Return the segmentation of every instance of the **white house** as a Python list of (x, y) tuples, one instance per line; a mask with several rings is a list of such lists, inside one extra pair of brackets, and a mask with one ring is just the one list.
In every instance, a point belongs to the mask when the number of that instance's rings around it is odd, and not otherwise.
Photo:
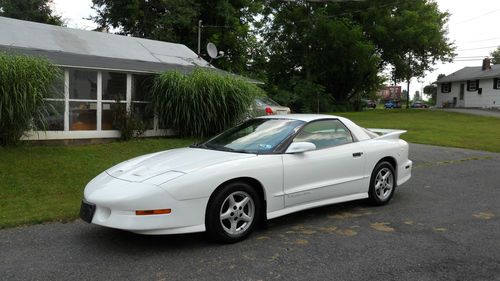
[(483, 60), (483, 65), (479, 67), (466, 67), (438, 80), (437, 98), (436, 107), (454, 107), (477, 108), (500, 108), (500, 65), (491, 65), (489, 57)]
[[(0, 52), (4, 52), (44, 57), (62, 68), (65, 80), (57, 86), (64, 95), (56, 99), (50, 99), (50, 103), (58, 110), (58, 114), (49, 117), (48, 132), (31, 132), (24, 138), (30, 140), (81, 139), (110, 138), (119, 137), (119, 131), (115, 128), (112, 112), (114, 107), (124, 107), (132, 109), (137, 118), (142, 119), (148, 127), (145, 136), (157, 136), (169, 133), (147, 107), (148, 102), (145, 98), (145, 89), (155, 74), (167, 70), (175, 70), (186, 74), (197, 68), (204, 68), (230, 75), (232, 74), (215, 68), (184, 45), (92, 31), (87, 31), (0, 17)], [(256, 81), (246, 79), (250, 82)]]

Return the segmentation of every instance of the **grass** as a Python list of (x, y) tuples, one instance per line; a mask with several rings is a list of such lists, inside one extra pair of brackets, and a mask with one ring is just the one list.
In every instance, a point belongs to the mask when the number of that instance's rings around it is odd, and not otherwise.
[(78, 146), (28, 146), (0, 148), (0, 228), (58, 220), (65, 221), (77, 218), (79, 210), (79, 205), (86, 183), (98, 174), (113, 165), (135, 156), (167, 149), (186, 146), (194, 142), (194, 139), (170, 139), (147, 139), (105, 144)]
[(360, 125), (369, 128), (406, 129), (408, 132), (401, 137), (409, 142), (480, 150), (494, 152), (500, 152), (500, 118), (479, 116), (436, 110), (413, 109), (383, 110), (374, 109), (360, 112), (339, 113), (335, 115), (345, 116)]

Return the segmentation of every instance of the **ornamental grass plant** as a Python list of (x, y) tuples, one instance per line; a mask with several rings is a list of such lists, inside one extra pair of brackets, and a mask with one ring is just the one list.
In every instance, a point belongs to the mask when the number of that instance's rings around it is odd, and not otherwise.
[(46, 102), (45, 98), (55, 98), (62, 94), (56, 85), (62, 78), (60, 69), (45, 59), (20, 55), (15, 55), (4, 53), (0, 53), (0, 145), (4, 146), (18, 143), (23, 134), (29, 130), (45, 130), (46, 124), (46, 117), (50, 111), (54, 110), (49, 103)]
[(151, 99), (159, 118), (160, 123), (165, 127), (176, 130), (180, 136), (208, 137), (216, 134), (234, 125), (248, 116), (250, 107), (256, 97), (264, 95), (263, 91), (257, 86), (234, 76), (220, 74), (214, 71), (197, 69), (193, 73), (186, 75), (176, 72), (164, 72), (155, 79), (151, 92)]

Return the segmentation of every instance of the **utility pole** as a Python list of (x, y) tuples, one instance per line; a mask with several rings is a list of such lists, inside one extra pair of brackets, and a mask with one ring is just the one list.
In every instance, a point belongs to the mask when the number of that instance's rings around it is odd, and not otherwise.
[(199, 20), (198, 23), (198, 50), (197, 54), (198, 52), (198, 56), (200, 59), (201, 55), (201, 34), (202, 24), (202, 20)]
[(410, 108), (409, 103), (409, 96), (411, 76), (412, 69), (411, 68), (411, 60), (412, 62), (411, 54), (409, 54), (408, 59), (408, 64), (409, 70), (408, 68), (409, 73), (407, 75), (407, 94), (406, 105), (406, 109), (408, 109)]

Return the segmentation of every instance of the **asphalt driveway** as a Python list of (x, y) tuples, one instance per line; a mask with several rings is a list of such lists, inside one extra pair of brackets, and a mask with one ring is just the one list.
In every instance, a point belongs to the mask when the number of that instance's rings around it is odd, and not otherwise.
[(203, 234), (168, 236), (142, 236), (87, 224), (80, 221), (65, 224), (55, 223), (9, 229), (0, 231), (0, 280), (489, 280), (500, 280), (500, 154), (411, 144), (411, 158), (416, 164), (411, 181), (399, 188), (390, 204), (382, 207), (371, 207), (360, 201), (314, 209), (272, 220), (267, 230), (259, 230), (247, 240), (233, 245), (217, 245), (207, 240)]

